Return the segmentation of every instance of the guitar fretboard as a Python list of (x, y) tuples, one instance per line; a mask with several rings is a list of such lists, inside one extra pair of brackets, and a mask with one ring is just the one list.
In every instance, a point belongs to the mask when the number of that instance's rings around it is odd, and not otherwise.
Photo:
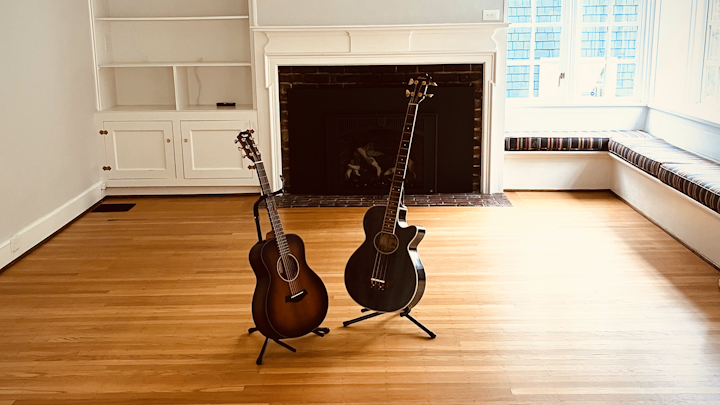
[(397, 214), (400, 204), (402, 196), (409, 155), (411, 146), (418, 107), (417, 103), (409, 102), (400, 143), (392, 178), (392, 184), (389, 193), (382, 231), (388, 233), (394, 233), (397, 222)]
[(271, 195), (272, 192), (262, 160), (255, 163), (263, 194), (267, 196), (265, 201), (271, 224), (281, 255), (286, 255), (290, 253), (287, 241), (277, 209), (274, 196)]

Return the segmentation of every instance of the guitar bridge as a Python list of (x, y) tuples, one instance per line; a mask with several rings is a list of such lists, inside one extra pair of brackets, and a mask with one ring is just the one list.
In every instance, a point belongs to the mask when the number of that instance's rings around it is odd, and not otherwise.
[(295, 294), (286, 296), (286, 303), (293, 302), (298, 302), (302, 300), (308, 293), (304, 288), (303, 290)]

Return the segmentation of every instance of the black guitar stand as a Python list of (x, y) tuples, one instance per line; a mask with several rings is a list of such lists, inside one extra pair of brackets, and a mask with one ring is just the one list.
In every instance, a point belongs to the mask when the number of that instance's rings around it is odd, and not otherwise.
[[(430, 339), (434, 339), (437, 335), (434, 333), (410, 315), (411, 308), (406, 308), (399, 313), (400, 317), (404, 317), (407, 318), (429, 335)], [(368, 319), (378, 316), (383, 314), (383, 312), (375, 312), (365, 315), (343, 322), (343, 327), (346, 327), (352, 324)], [(360, 312), (369, 312), (371, 309), (363, 308)]]
[[(264, 241), (261, 229), (259, 213), (259, 206), (269, 195), (261, 195), (255, 203), (253, 207), (253, 213), (259, 242)], [(265, 340), (258, 357), (256, 361), (256, 365), (262, 365), (263, 359), (268, 342), (271, 338), (265, 337)], [(330, 328), (318, 327), (311, 332), (321, 337), (330, 332)], [(295, 353), (297, 350), (291, 346), (277, 339), (271, 339), (277, 344)], [(257, 327), (248, 328), (248, 335), (260, 330)], [(282, 193), (283, 189), (277, 191), (270, 194), (269, 196), (273, 196)]]

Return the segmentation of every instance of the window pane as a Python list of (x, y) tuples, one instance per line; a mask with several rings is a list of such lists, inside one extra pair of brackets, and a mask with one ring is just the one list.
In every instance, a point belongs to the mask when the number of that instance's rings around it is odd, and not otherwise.
[(638, 26), (629, 26), (627, 27), (613, 27), (611, 39), (611, 56), (623, 59), (634, 58), (636, 54), (636, 43), (638, 31)]
[(531, 23), (531, 0), (509, 0), (508, 11), (508, 23)]
[(528, 97), (529, 93), (530, 69), (529, 65), (519, 66), (507, 66), (506, 90), (508, 98), (517, 98)]
[(581, 42), (581, 57), (606, 57), (607, 27), (587, 27), (582, 29)]
[(708, 30), (709, 32), (707, 50), (707, 57), (706, 62), (720, 62), (720, 24), (709, 25)]
[(534, 68), (533, 81), (533, 95), (534, 97), (538, 97), (539, 90), (540, 74), (540, 66), (535, 64)]
[(616, 97), (628, 97), (633, 96), (634, 92), (634, 82), (636, 66), (635, 64), (618, 64), (617, 68), (616, 89)]
[(507, 60), (529, 60), (530, 54), (531, 28), (527, 27), (528, 28), (508, 28), (508, 53)]
[(615, 22), (632, 22), (637, 21), (638, 17), (638, 0), (614, 0), (613, 13)]
[(713, 102), (717, 101), (718, 93), (720, 86), (720, 67), (707, 65), (704, 70), (703, 84), (702, 89), (702, 100), (705, 101)]
[(582, 64), (577, 66), (575, 74), (577, 80), (576, 82), (579, 93), (583, 97), (602, 97), (604, 94), (606, 68), (605, 64)]
[(607, 22), (608, 4), (609, 0), (584, 0), (583, 11), (583, 22)]
[(546, 58), (559, 58), (560, 54), (560, 47), (561, 27), (537, 27), (535, 33), (535, 60)]
[(713, 0), (713, 10), (711, 14), (711, 20), (716, 21), (720, 21), (720, 0)]
[(560, 22), (561, 14), (561, 4), (562, 0), (536, 0), (536, 22), (541, 23), (556, 22)]

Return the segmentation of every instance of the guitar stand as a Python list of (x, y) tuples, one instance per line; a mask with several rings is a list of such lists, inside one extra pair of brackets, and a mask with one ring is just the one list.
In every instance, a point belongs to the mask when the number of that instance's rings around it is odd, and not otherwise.
[[(262, 365), (263, 359), (268, 342), (271, 338), (266, 337), (256, 362), (257, 365)], [(325, 334), (329, 333), (329, 328), (318, 327), (311, 332), (321, 337), (325, 337)], [(294, 353), (297, 351), (295, 348), (283, 342), (278, 339), (271, 339), (276, 343)], [(253, 327), (248, 329), (248, 334), (251, 334), (257, 331), (259, 331), (257, 327)]]
[[(261, 195), (255, 203), (253, 207), (253, 213), (259, 242), (264, 241), (262, 233), (259, 216), (259, 204), (266, 199), (269, 195)], [(265, 340), (258, 357), (256, 361), (256, 365), (262, 365), (263, 359), (268, 342), (271, 338), (265, 337)], [(330, 332), (330, 328), (318, 327), (311, 332), (319, 336), (323, 337)], [(297, 350), (291, 346), (277, 339), (271, 339), (277, 344), (295, 353)], [(248, 335), (260, 330), (257, 327), (248, 328)], [(283, 189), (277, 191), (270, 194), (272, 196), (282, 193)]]
[[(410, 308), (407, 308), (400, 312), (399, 316), (407, 318), (417, 326), (429, 335), (430, 339), (434, 339), (437, 335), (434, 333), (410, 315)], [(384, 314), (381, 312), (373, 312), (373, 313), (365, 315), (343, 322), (343, 327), (346, 327), (352, 324), (368, 319)], [(360, 312), (366, 312), (371, 311), (364, 307)]]

